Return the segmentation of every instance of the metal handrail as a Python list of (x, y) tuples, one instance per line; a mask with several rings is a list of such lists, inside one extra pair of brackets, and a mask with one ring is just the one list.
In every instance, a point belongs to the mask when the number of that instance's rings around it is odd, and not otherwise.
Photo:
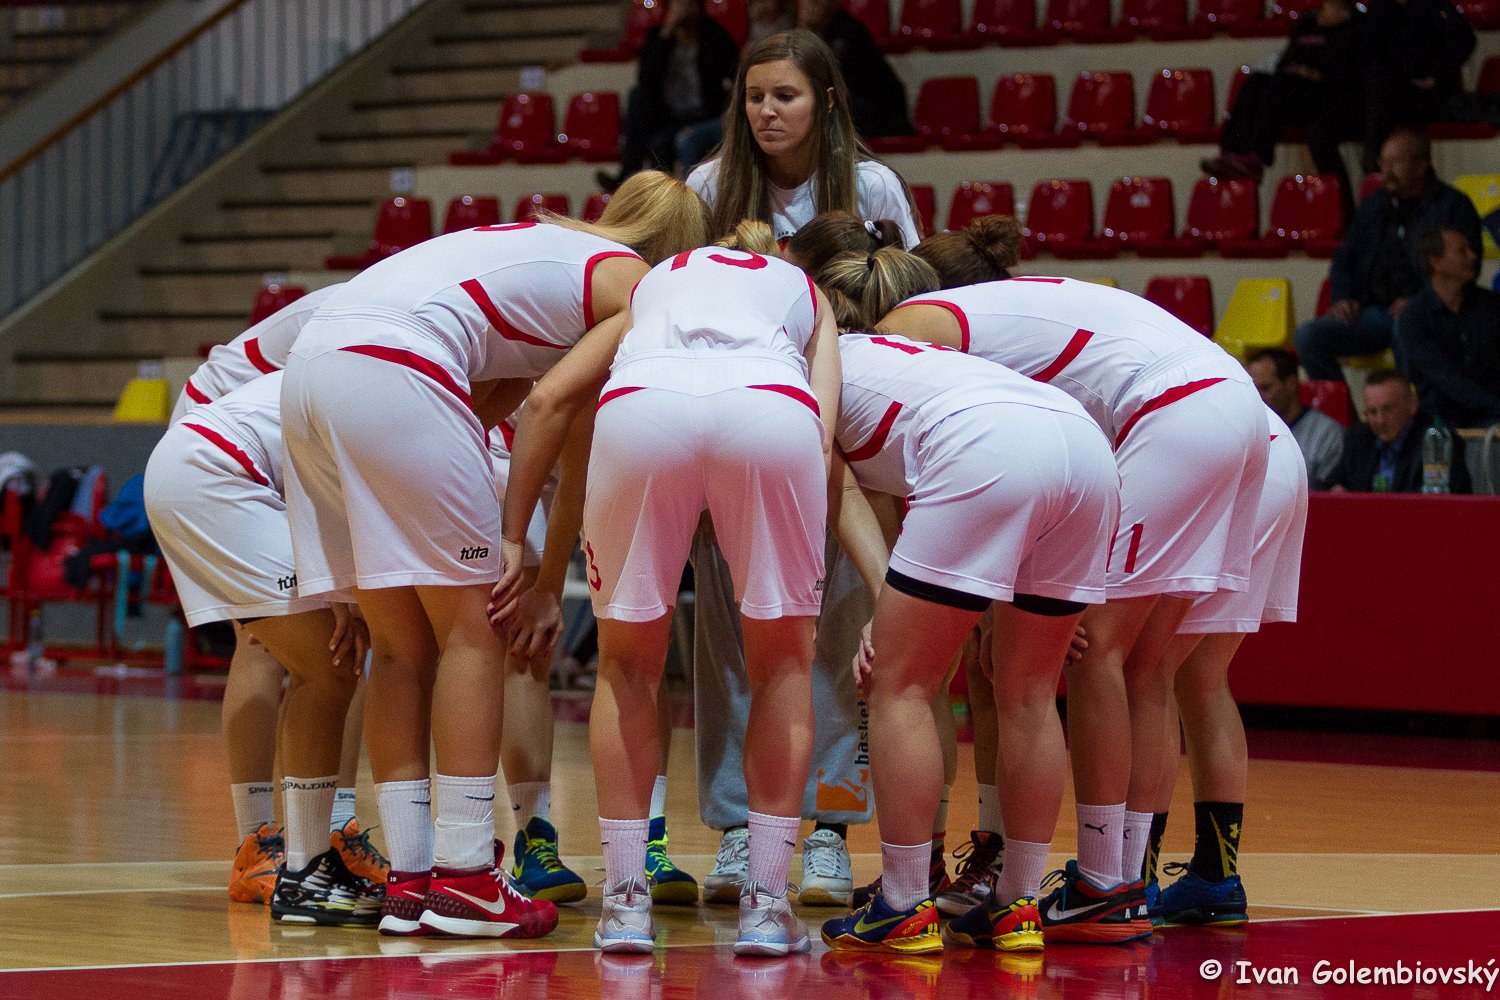
[(237, 0), (143, 65), (0, 172), (0, 291), (0, 315), (9, 313), (245, 139), (262, 124), (428, 0)]

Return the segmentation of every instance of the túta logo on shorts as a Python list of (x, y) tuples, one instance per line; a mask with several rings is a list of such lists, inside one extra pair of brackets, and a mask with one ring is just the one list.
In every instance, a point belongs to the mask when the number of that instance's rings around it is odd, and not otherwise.
[(297, 584), (297, 576), (293, 574), (285, 577), (278, 577), (276, 583), (278, 590), (283, 592), (293, 590)]
[(463, 561), (486, 558), (490, 551), (488, 546), (475, 546), (471, 547), (466, 547), (461, 550), (459, 558)]

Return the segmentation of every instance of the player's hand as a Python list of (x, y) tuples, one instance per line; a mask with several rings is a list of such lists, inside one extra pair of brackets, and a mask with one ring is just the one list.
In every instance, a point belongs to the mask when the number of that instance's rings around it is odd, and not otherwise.
[(1072, 638), (1068, 649), (1065, 655), (1065, 664), (1080, 662), (1089, 646), (1086, 632), (1082, 625), (1078, 625)]
[(369, 634), (367, 625), (358, 612), (357, 606), (334, 602), (332, 607), (335, 623), (329, 646), (333, 666), (344, 666), (356, 676), (362, 672), (369, 647)]
[(863, 692), (873, 669), (875, 653), (872, 641), (872, 623), (867, 623), (864, 627), (861, 634), (860, 648), (852, 663), (853, 678), (858, 689)]
[(561, 631), (562, 621), (560, 602), (555, 595), (529, 588), (518, 598), (516, 611), (511, 620), (510, 643), (509, 648), (512, 655), (526, 662), (553, 651)]
[(1360, 311), (1360, 304), (1356, 299), (1348, 298), (1333, 303), (1329, 314), (1337, 321), (1345, 325), (1351, 325), (1358, 319)]
[(491, 626), (497, 628), (503, 627), (516, 612), (518, 603), (524, 589), (524, 543), (501, 539), (501, 575), (493, 590), (487, 609)]

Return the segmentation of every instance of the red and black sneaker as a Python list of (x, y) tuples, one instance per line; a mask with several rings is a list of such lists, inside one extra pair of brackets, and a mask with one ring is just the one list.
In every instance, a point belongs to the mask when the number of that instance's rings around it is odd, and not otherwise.
[(1123, 883), (1107, 888), (1096, 885), (1078, 870), (1077, 862), (1070, 860), (1064, 869), (1049, 874), (1043, 886), (1057, 886), (1038, 904), (1045, 941), (1051, 942), (1115, 943), (1151, 937), (1152, 926), (1145, 912), (1144, 881)]
[(514, 938), (536, 938), (550, 933), (558, 923), (557, 907), (549, 901), (530, 899), (515, 888), (503, 868), (503, 845), (496, 841), (495, 860), (491, 867), (477, 870), (433, 868), (419, 921), (420, 926), (430, 932), (459, 937)]
[(394, 936), (422, 936), (429, 932), (419, 924), (430, 883), (430, 872), (401, 872), (390, 870), (388, 876), (378, 927), (380, 934)]

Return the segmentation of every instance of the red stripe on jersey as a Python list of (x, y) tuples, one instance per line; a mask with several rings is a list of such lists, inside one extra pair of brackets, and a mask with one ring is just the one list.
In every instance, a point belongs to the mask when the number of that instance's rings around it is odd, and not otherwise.
[(846, 461), (853, 462), (868, 460), (878, 454), (884, 446), (896, 419), (903, 407), (900, 402), (892, 402), (880, 420), (870, 439), (858, 448), (845, 453)]
[(898, 309), (908, 306), (936, 306), (947, 310), (954, 316), (960, 328), (961, 336), (960, 350), (964, 353), (968, 353), (970, 348), (970, 323), (962, 308), (954, 303), (943, 300), (925, 299), (921, 301), (905, 303), (897, 307)]
[(261, 486), (270, 487), (271, 483), (256, 467), (248, 455), (239, 447), (215, 431), (200, 425), (184, 422), (184, 426), (198, 433), (238, 462), (254, 482)]
[(251, 338), (245, 342), (244, 346), (246, 355), (252, 365), (264, 374), (270, 374), (281, 370), (266, 358), (260, 348), (257, 338)]
[(810, 275), (805, 275), (807, 282), (810, 295), (813, 312), (813, 329), (816, 329), (818, 316), (817, 287)]
[(777, 384), (748, 385), (747, 388), (770, 391), (785, 395), (807, 406), (821, 419), (821, 412), (817, 400), (810, 393), (793, 386)]
[(1006, 279), (1021, 282), (1045, 283), (1060, 284), (1066, 279), (1055, 277), (1048, 277), (1023, 276)]
[(433, 361), (407, 350), (375, 345), (359, 345), (341, 348), (341, 350), (405, 366), (431, 379), (458, 398), (472, 411), (473, 403), (470, 393), (453, 378), (451, 374)]
[(1129, 433), (1138, 421), (1152, 412), (1225, 380), (1221, 377), (1200, 380), (1169, 389), (1146, 403), (1133, 415), (1128, 419), (1118, 434), (1114, 444), (1117, 451)]
[(499, 424), (498, 428), (507, 451), (513, 451), (514, 447), (515, 429), (507, 421)]
[(565, 351), (568, 345), (557, 345), (523, 332), (504, 319), (484, 288), (476, 279), (469, 279), (459, 285), (479, 307), (487, 320), (504, 339)]
[(1279, 435), (1273, 434), (1271, 434), (1269, 439), (1270, 443), (1275, 441)]
[[(588, 259), (584, 266), (583, 283), (583, 312), (585, 328), (592, 328), (596, 322), (593, 310), (592, 277), (594, 268), (601, 262), (606, 259), (623, 257), (641, 260), (637, 254), (626, 251), (606, 251), (594, 255)], [(632, 287), (632, 301), (634, 292)]]
[(1095, 334), (1091, 331), (1078, 329), (1063, 350), (1054, 361), (1045, 368), (1031, 377), (1036, 381), (1045, 383), (1049, 382), (1060, 373), (1078, 356), (1089, 341)]
[(200, 404), (208, 404), (213, 400), (196, 387), (195, 387), (189, 379), (185, 384), (184, 388), (185, 394), (194, 402)]
[(686, 266), (693, 251), (683, 251), (673, 258), (670, 270), (676, 270)]
[(641, 390), (646, 387), (621, 387), (609, 391), (605, 393), (600, 397), (596, 406), (596, 412), (610, 401), (621, 396)]

